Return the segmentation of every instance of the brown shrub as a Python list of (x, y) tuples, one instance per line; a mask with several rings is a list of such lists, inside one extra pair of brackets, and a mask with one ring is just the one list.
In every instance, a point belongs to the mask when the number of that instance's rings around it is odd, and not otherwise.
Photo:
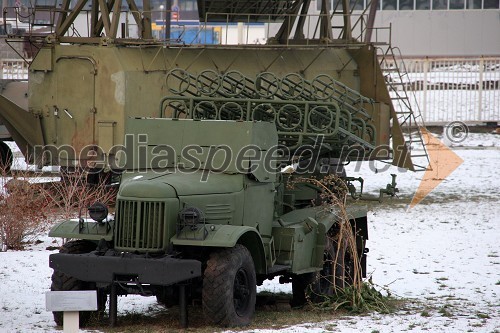
[(69, 170), (61, 167), (60, 181), (54, 181), (50, 179), (42, 179), (42, 174), (16, 168), (10, 170), (4, 166), (0, 165), (0, 251), (10, 249), (22, 249), (24, 244), (33, 240), (47, 229), (49, 222), (78, 216), (86, 213), (86, 209), (96, 201), (109, 205), (113, 205), (116, 197), (116, 189), (108, 186), (111, 174), (104, 176), (100, 174), (92, 177), (99, 180), (97, 184), (90, 183), (88, 170), (77, 168)]
[(0, 167), (0, 238), (1, 250), (13, 249), (18, 250), (23, 248), (23, 244), (32, 240), (45, 230), (48, 220), (48, 204), (41, 190), (41, 185), (37, 183), (32, 183), (28, 181), (25, 172), (18, 172), (10, 177), (7, 176), (5, 169)]
[(57, 208), (59, 213), (62, 218), (68, 218), (83, 214), (88, 207), (97, 201), (101, 202), (107, 205), (113, 205), (116, 197), (116, 190), (107, 186), (107, 179), (103, 179), (97, 184), (89, 183), (88, 171), (80, 168), (68, 172), (67, 170), (61, 170), (61, 181), (51, 183), (50, 186), (43, 187), (43, 194), (48, 202)]

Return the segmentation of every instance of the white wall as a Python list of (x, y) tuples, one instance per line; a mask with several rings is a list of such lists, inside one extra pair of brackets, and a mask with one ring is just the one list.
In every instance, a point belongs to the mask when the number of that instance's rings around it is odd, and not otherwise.
[(221, 24), (222, 29), (221, 44), (235, 45), (238, 44), (265, 44), (266, 38), (266, 30), (264, 24), (260, 25), (248, 25), (244, 24), (236, 25), (227, 25)]
[(467, 56), (500, 55), (500, 11), (496, 10), (424, 10), (420, 11), (377, 11), (375, 26), (388, 26), (392, 23), (392, 45), (400, 47), (404, 56)]

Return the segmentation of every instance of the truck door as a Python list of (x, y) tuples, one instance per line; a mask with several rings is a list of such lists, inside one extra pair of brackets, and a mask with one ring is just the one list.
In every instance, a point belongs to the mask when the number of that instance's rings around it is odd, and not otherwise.
[(56, 107), (57, 111), (56, 122), (57, 145), (71, 145), (76, 156), (68, 156), (66, 161), (64, 156), (59, 157), (62, 166), (68, 165), (69, 161), (78, 157), (84, 147), (95, 144), (95, 77), (97, 74), (96, 62), (90, 57), (78, 56), (63, 56), (56, 59), (57, 67), (57, 86)]

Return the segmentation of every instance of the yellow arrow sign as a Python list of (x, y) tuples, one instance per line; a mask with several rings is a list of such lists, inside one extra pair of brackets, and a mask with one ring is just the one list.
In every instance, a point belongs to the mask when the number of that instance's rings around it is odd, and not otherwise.
[(417, 205), (447, 177), (464, 162), (463, 160), (444, 144), (424, 128), (420, 128), (429, 156), (429, 164), (421, 181), (418, 188), (413, 197), (409, 207), (410, 209)]

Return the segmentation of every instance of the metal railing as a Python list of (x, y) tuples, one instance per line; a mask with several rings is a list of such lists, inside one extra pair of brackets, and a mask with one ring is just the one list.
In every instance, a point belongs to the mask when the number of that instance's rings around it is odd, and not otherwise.
[[(424, 122), (428, 125), (440, 125), (455, 121), (460, 121), (472, 124), (478, 124), (486, 122), (500, 122), (500, 57), (480, 57), (476, 58), (416, 58), (396, 59), (397, 63), (404, 61), (408, 75), (402, 78), (402, 82), (395, 82), (414, 92), (416, 99), (421, 111)], [(391, 77), (394, 81), (401, 80), (395, 74)]]
[[(204, 30), (215, 24), (221, 28), (220, 44), (227, 45), (235, 45), (239, 44), (252, 45), (261, 45), (274, 39), (282, 23), (288, 23), (288, 29), (285, 34), (287, 38), (284, 42), (288, 46), (295, 44), (293, 40), (297, 29), (297, 24), (296, 20), (303, 19), (305, 23), (299, 35), (302, 35), (303, 41), (300, 45), (316, 45), (318, 41), (313, 41), (320, 38), (320, 21), (325, 17), (331, 20), (332, 27), (332, 38), (337, 41), (325, 39), (321, 40), (323, 44), (333, 43), (337, 46), (343, 38), (345, 27), (343, 23), (344, 17), (342, 13), (335, 12), (332, 14), (279, 14), (277, 22), (273, 22), (272, 15), (265, 15), (259, 14), (237, 13), (216, 13), (208, 12), (205, 19), (206, 23), (202, 23)], [(350, 19), (352, 23), (351, 34), (355, 39), (344, 40), (345, 43), (355, 43), (362, 40), (366, 31), (366, 13), (350, 13)], [(211, 16), (220, 18), (220, 22), (216, 23), (211, 22)], [(254, 23), (260, 20), (266, 23), (259, 26)], [(232, 21), (236, 16), (241, 24), (237, 24)], [(272, 45), (277, 44), (271, 42)]]

